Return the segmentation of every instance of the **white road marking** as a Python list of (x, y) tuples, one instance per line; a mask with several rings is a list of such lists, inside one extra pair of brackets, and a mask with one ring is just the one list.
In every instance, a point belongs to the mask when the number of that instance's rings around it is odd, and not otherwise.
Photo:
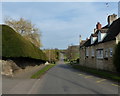
[(35, 90), (35, 87), (38, 83), (40, 80), (39, 78), (33, 85), (32, 87), (28, 92), (28, 94), (31, 94), (33, 90), (34, 88)]

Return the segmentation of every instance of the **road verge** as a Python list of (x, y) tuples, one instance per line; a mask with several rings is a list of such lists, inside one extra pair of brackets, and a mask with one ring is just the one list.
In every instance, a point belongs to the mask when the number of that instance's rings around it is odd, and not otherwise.
[(120, 82), (120, 75), (118, 73), (108, 72), (110, 71), (100, 70), (96, 69), (83, 66), (76, 64), (68, 64), (72, 66), (72, 68), (85, 72), (90, 73), (88, 74), (92, 74), (103, 78), (109, 79), (115, 81)]
[(48, 65), (47, 65), (43, 68), (31, 76), (32, 79), (38, 79), (39, 78), (44, 74), (50, 69), (56, 65), (57, 64), (50, 64)]

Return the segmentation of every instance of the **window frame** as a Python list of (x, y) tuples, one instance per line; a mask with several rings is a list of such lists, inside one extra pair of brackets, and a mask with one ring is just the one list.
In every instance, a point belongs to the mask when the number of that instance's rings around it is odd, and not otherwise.
[(104, 50), (102, 49), (97, 49), (96, 51), (96, 55), (97, 59), (103, 59), (104, 57)]
[[(109, 52), (110, 57), (113, 57), (113, 48), (109, 48), (110, 51)], [(111, 53), (112, 53), (112, 54), (111, 55)]]

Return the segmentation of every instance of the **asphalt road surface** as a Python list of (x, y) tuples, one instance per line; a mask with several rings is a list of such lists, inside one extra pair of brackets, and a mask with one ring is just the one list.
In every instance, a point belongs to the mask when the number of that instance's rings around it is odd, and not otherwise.
[(3, 77), (3, 94), (118, 94), (119, 91), (117, 90), (120, 88), (117, 83), (112, 81), (101, 78), (91, 75), (88, 74), (83, 72), (78, 71), (72, 68), (68, 65), (64, 64), (64, 62), (61, 57), (61, 59), (60, 60), (55, 67), (51, 68), (48, 72), (39, 79), (21, 78), (13, 78)]

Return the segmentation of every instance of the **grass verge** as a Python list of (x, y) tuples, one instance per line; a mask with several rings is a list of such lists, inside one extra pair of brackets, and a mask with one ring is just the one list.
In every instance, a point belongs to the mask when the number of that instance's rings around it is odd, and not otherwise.
[(89, 68), (84, 66), (72, 64), (70, 64), (72, 67), (78, 70), (89, 73), (90, 74), (92, 74), (103, 78), (110, 79), (111, 80), (120, 82), (120, 75), (117, 73), (110, 72), (108, 71), (95, 69), (93, 68)]
[(38, 79), (39, 78), (51, 68), (55, 66), (55, 64), (51, 64), (47, 65), (43, 68), (31, 76), (32, 79)]

